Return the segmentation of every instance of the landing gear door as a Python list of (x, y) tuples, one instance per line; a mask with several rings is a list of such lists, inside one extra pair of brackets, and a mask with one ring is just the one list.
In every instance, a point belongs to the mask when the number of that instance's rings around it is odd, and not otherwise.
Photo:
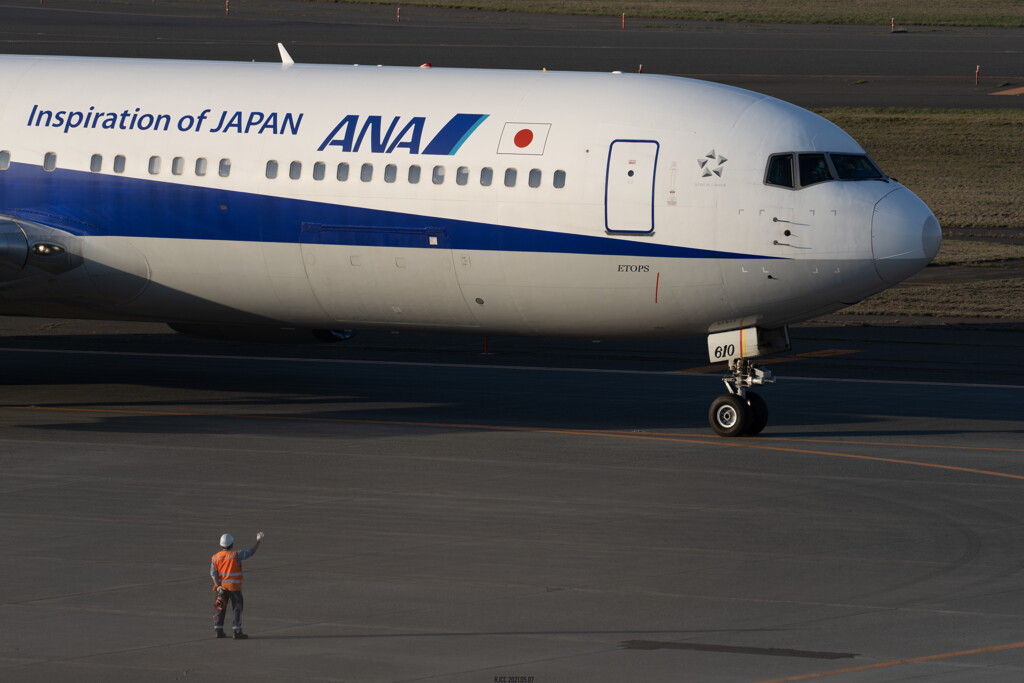
[(651, 234), (654, 230), (654, 198), (656, 166), (660, 146), (658, 142), (645, 140), (616, 140), (611, 143), (607, 165), (605, 203), (605, 227), (609, 233)]

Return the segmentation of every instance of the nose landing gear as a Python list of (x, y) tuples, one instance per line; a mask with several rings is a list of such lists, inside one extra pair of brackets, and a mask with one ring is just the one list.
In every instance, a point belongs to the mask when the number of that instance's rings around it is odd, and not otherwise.
[(725, 437), (752, 436), (761, 432), (768, 423), (768, 409), (763, 397), (748, 389), (752, 387), (775, 382), (771, 372), (757, 367), (750, 359), (791, 349), (787, 326), (777, 328), (748, 327), (713, 333), (708, 336), (708, 352), (711, 362), (728, 361), (730, 375), (722, 378), (728, 393), (720, 395), (712, 402), (708, 412), (709, 423), (714, 433)]
[(708, 414), (710, 427), (720, 436), (729, 437), (756, 435), (764, 429), (768, 421), (768, 411), (766, 402), (759, 394), (748, 390), (751, 386), (775, 382), (771, 372), (757, 367), (749, 360), (742, 357), (729, 360), (730, 376), (722, 378), (729, 393), (718, 396), (711, 404)]
[(752, 386), (775, 382), (771, 372), (757, 367), (750, 360), (743, 358), (729, 359), (729, 369), (732, 375), (722, 378), (729, 393), (720, 395), (712, 402), (708, 412), (709, 423), (714, 433), (724, 437), (752, 436), (761, 432), (768, 423), (768, 410), (766, 402), (759, 394), (747, 389)]

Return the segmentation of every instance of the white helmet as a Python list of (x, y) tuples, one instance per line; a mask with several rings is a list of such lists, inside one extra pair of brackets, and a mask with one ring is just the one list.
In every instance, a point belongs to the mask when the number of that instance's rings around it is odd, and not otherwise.
[(233, 545), (234, 541), (233, 537), (230, 533), (226, 533), (221, 536), (220, 543), (221, 548), (227, 548)]

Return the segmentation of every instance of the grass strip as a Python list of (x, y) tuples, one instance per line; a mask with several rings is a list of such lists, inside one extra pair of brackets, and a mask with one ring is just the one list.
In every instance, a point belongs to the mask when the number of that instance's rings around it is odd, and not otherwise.
[[(623, 12), (629, 17), (689, 20), (775, 23), (888, 25), (894, 17), (899, 26), (969, 26), (1014, 27), (1024, 26), (1024, 1), (994, 2), (987, 0), (901, 0), (898, 4), (888, 0), (732, 0), (633, 0), (622, 1), (600, 0), (404, 0), (394, 5), (544, 14), (592, 15), (619, 17)], [(346, 4), (383, 4), (376, 0), (304, 0), (310, 2)]]
[(1024, 278), (995, 279), (920, 286), (905, 286), (886, 290), (854, 306), (843, 310), (838, 313), (845, 316), (936, 317), (1003, 319), (1024, 320)]
[(847, 131), (865, 148), (885, 172), (910, 188), (930, 206), (944, 227), (982, 230), (996, 228), (1024, 229), (1024, 110), (961, 110), (882, 108), (832, 108), (815, 110)]
[[(840, 313), (854, 315), (996, 318), (1024, 320), (1024, 279), (1019, 277), (1024, 248), (1024, 110), (944, 110), (876, 108), (835, 108), (816, 111), (851, 133), (887, 173), (899, 179), (931, 207), (946, 232), (943, 247), (931, 267), (964, 266), (961, 282), (898, 287), (881, 293)], [(975, 280), (972, 271), (985, 278), (992, 276), (993, 267), (1006, 270), (1005, 278)]]

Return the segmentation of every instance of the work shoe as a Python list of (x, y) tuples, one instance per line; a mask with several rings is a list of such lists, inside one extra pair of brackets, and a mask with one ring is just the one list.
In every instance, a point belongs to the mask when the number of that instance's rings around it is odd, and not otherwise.
[(241, 631), (235, 631), (233, 637), (235, 639), (247, 639), (249, 635), (247, 635)]
[(215, 632), (218, 639), (227, 637), (223, 630), (216, 630)]

